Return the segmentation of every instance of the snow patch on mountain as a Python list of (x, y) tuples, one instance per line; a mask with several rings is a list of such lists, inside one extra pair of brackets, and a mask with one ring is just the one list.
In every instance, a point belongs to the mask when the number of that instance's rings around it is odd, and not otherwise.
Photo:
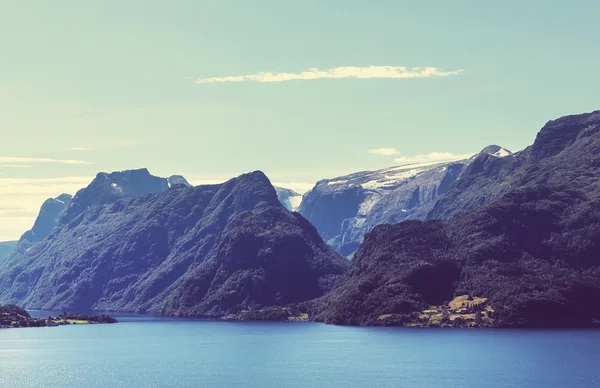
[(504, 157), (512, 155), (513, 154), (509, 151), (503, 148), (500, 149), (500, 150), (493, 154), (494, 156), (501, 157), (501, 158)]
[(490, 145), (482, 150), (481, 153), (486, 153), (492, 156), (502, 158), (506, 157), (514, 155), (513, 154), (513, 153), (505, 148), (501, 147), (497, 145)]

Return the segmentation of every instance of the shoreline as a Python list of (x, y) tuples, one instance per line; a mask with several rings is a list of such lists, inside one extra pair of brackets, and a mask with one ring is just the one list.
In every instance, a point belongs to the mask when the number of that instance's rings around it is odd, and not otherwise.
[(95, 315), (79, 313), (70, 314), (65, 312), (62, 315), (33, 318), (28, 311), (15, 305), (5, 305), (0, 307), (0, 329), (22, 328), (31, 327), (54, 327), (72, 325), (107, 324), (118, 323), (118, 320), (111, 316), (107, 315)]

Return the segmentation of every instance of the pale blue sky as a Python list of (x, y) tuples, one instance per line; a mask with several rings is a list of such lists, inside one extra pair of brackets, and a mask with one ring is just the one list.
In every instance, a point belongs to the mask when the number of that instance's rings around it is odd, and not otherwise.
[[(392, 166), (395, 156), (370, 155), (368, 148), (396, 148), (404, 157), (439, 152), (470, 154), (493, 142), (514, 150), (530, 145), (540, 127), (548, 120), (567, 114), (599, 109), (600, 60), (598, 19), (600, 4), (596, 1), (397, 1), (242, 1), (24, 0), (16, 1), (0, 0), (0, 126), (2, 138), (0, 157), (0, 239), (17, 237), (32, 220), (40, 199), (60, 189), (73, 190), (97, 172), (146, 167), (156, 175), (184, 174), (195, 182), (218, 180), (260, 168), (276, 182), (302, 189), (320, 179), (354, 171)], [(345, 66), (378, 66), (435, 67), (443, 71), (465, 70), (460, 75), (411, 79), (322, 79), (267, 83), (247, 82), (196, 84), (195, 79), (272, 72), (298, 73), (312, 68), (327, 69)], [(89, 164), (54, 163), (37, 159), (81, 160)], [(95, 149), (86, 151), (70, 151), (75, 147)]]

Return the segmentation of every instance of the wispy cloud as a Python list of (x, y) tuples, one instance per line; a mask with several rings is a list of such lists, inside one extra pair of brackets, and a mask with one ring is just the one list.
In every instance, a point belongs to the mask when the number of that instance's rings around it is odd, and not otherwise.
[(435, 67), (416, 67), (410, 68), (403, 66), (370, 66), (364, 67), (346, 66), (322, 70), (314, 68), (298, 73), (272, 72), (262, 72), (254, 74), (221, 77), (201, 78), (194, 81), (199, 84), (233, 82), (243, 82), (247, 81), (264, 83), (275, 82), (281, 82), (295, 80), (338, 79), (350, 78), (357, 79), (370, 79), (377, 78), (398, 79), (421, 78), (457, 76), (465, 71), (461, 69), (450, 71), (444, 71)]
[(85, 161), (80, 160), (62, 159), (45, 158), (27, 157), (6, 157), (0, 156), (0, 163), (15, 164), (33, 164), (50, 163), (59, 164), (82, 165), (91, 164)]
[(368, 152), (369, 153), (377, 155), (388, 156), (395, 155), (399, 153), (398, 149), (392, 148), (378, 148), (374, 149), (369, 149)]
[(70, 151), (91, 151), (95, 150), (95, 148), (85, 147), (72, 147), (67, 149)]
[(475, 154), (456, 154), (448, 152), (433, 152), (426, 154), (420, 154), (413, 156), (401, 156), (394, 159), (394, 162), (402, 164), (423, 163), (431, 163), (452, 161), (461, 160), (469, 158)]

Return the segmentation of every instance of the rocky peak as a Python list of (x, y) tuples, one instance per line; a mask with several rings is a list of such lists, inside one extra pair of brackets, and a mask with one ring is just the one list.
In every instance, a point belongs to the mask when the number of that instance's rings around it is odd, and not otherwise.
[(258, 203), (263, 201), (267, 202), (269, 206), (280, 206), (275, 190), (267, 176), (261, 171), (254, 171), (254, 172), (243, 174), (224, 183), (215, 197), (220, 201), (223, 198), (230, 197), (234, 208), (238, 208), (247, 207), (248, 203)]
[(536, 159), (546, 158), (556, 155), (566, 148), (573, 144), (582, 133), (588, 133), (591, 131), (596, 131), (600, 129), (600, 111), (596, 111), (589, 113), (581, 114), (562, 117), (558, 119), (550, 121), (544, 126), (538, 134), (531, 150), (532, 156)]
[(490, 145), (486, 147), (478, 154), (485, 154), (493, 156), (502, 158), (503, 157), (511, 156), (513, 153), (510, 151), (500, 146), (496, 145)]
[(160, 193), (168, 190), (169, 184), (167, 179), (154, 176), (145, 168), (142, 169), (121, 171), (109, 173), (102, 172), (97, 174), (96, 178), (85, 188), (78, 191), (66, 213), (69, 219), (79, 214), (90, 206), (109, 203), (114, 201), (119, 198), (126, 197)]

